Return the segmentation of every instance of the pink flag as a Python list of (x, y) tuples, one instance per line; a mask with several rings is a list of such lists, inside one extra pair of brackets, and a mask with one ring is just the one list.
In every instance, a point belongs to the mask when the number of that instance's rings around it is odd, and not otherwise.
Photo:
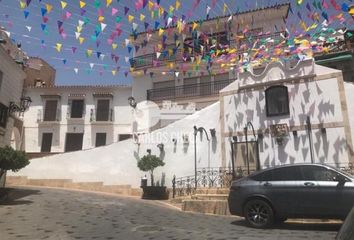
[(118, 11), (116, 8), (112, 8), (112, 16), (116, 15)]

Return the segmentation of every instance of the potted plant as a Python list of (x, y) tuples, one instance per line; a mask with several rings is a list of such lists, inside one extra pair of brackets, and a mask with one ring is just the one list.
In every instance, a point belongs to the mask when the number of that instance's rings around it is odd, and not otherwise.
[(138, 162), (138, 168), (142, 171), (151, 173), (150, 174), (151, 182), (151, 186), (142, 185), (143, 190), (143, 194), (142, 198), (145, 199), (168, 199), (168, 193), (166, 188), (164, 185), (165, 180), (164, 179), (164, 174), (162, 175), (161, 184), (158, 180), (156, 185), (154, 179), (154, 171), (157, 167), (166, 165), (165, 164), (158, 156), (148, 154), (148, 155), (143, 156)]

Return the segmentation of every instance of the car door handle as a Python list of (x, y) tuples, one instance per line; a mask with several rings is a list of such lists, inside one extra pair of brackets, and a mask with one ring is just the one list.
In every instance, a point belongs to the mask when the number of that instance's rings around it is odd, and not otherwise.
[(262, 185), (268, 187), (271, 186), (272, 186), (272, 184), (268, 182), (267, 182)]
[(315, 184), (311, 182), (305, 182), (304, 185), (307, 186), (315, 186)]

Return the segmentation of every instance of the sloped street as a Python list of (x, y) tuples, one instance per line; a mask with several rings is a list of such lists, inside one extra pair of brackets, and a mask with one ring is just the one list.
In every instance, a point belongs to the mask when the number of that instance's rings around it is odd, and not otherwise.
[(229, 239), (252, 240), (260, 239), (269, 240), (284, 239), (289, 240), (302, 239), (320, 240), (333, 239), (340, 228), (340, 224), (308, 224), (286, 223), (267, 230), (258, 230), (247, 227), (244, 221), (234, 217), (216, 216), (187, 213), (176, 210), (160, 202), (146, 201), (134, 198), (128, 198), (75, 191), (40, 188), (16, 188), (9, 191), (6, 199), (0, 201), (0, 224), (1, 240), (24, 239), (28, 240), (41, 239), (58, 239), (62, 240), (73, 239), (174, 239)]

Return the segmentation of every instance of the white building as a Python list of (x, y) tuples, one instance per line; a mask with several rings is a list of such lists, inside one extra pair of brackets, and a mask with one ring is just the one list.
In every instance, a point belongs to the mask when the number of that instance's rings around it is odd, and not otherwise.
[[(280, 4), (276, 6), (263, 8), (204, 20), (199, 25), (199, 22), (188, 22), (180, 21), (174, 26), (152, 31), (138, 33), (131, 44), (137, 47), (131, 62), (133, 80), (132, 85), (132, 95), (138, 101), (149, 100), (160, 104), (164, 100), (172, 100), (184, 105), (194, 101), (198, 110), (218, 101), (218, 95), (219, 91), (237, 78), (237, 72), (229, 69), (238, 67), (236, 63), (246, 56), (249, 38), (253, 41), (266, 39), (268, 48), (282, 40), (281, 34), (285, 34), (285, 25), (284, 20), (288, 15), (290, 4)], [(235, 66), (220, 67), (222, 64), (214, 62), (210, 64), (207, 59), (212, 53), (222, 57), (222, 52), (237, 48), (237, 58), (227, 61)], [(156, 39), (165, 39), (160, 42)]]
[(25, 134), (25, 140), (24, 148), (28, 154), (32, 157), (47, 155), (49, 153), (59, 153), (78, 150), (84, 150), (113, 143), (130, 137), (132, 132), (131, 127), (132, 117), (132, 111), (128, 104), (128, 99), (131, 95), (131, 87), (126, 86), (29, 86), (25, 89), (25, 93), (33, 100), (31, 106), (25, 114), (24, 120)]
[[(139, 139), (122, 141), (108, 146), (85, 151), (80, 151), (52, 156), (33, 161), (28, 167), (20, 171), (17, 175), (38, 179), (71, 179), (75, 182), (103, 182), (103, 184), (130, 184), (137, 187), (143, 174), (137, 168), (137, 159), (150, 152), (163, 158), (166, 165), (157, 169), (157, 178), (161, 172), (166, 172), (166, 185), (171, 185), (172, 177), (194, 176), (194, 143), (193, 126), (204, 127), (209, 135), (210, 141), (206, 139), (205, 133), (197, 135), (196, 141), (197, 151), (197, 168), (221, 167), (230, 169), (232, 165), (231, 145), (230, 141), (232, 136), (237, 136), (239, 144), (234, 144), (235, 166), (247, 170), (244, 128), (247, 122), (251, 122), (255, 129), (255, 134), (259, 141), (259, 152), (260, 168), (292, 163), (311, 162), (311, 147), (313, 162), (333, 165), (345, 168), (354, 162), (352, 139), (354, 135), (354, 107), (350, 103), (354, 101), (353, 96), (354, 84), (343, 82), (341, 71), (316, 65), (312, 60), (305, 60), (292, 69), (288, 69), (280, 63), (273, 63), (266, 68), (264, 73), (257, 76), (247, 73), (239, 74), (238, 79), (220, 92), (220, 101), (165, 127), (140, 136)], [(249, 146), (250, 171), (255, 169), (257, 153), (252, 142)], [(309, 115), (311, 123), (311, 132), (307, 132), (306, 121)], [(248, 141), (254, 141), (253, 132), (248, 128)], [(275, 89), (277, 98), (272, 98)], [(211, 132), (215, 130), (215, 135), (211, 138)], [(270, 97), (264, 92), (268, 89)], [(309, 133), (312, 139), (308, 139)]]
[[(17, 112), (12, 111), (13, 104), (20, 105), (20, 100), (22, 96), (22, 93), (25, 76), (22, 63), (16, 56), (24, 55), (22, 51), (13, 44), (6, 33), (0, 28), (0, 147), (11, 146), (17, 150), (21, 148), (22, 136), (22, 128), (23, 122), (19, 117)], [(2, 179), (0, 179), (0, 186), (4, 185)]]
[[(231, 84), (220, 92), (220, 119), (222, 139), (222, 165), (224, 166), (231, 161), (231, 139), (236, 136), (239, 143), (234, 145), (236, 165), (243, 168), (247, 167), (247, 162), (245, 158), (245, 127), (247, 127), (248, 139), (252, 141), (258, 140), (258, 154), (254, 143), (249, 146), (251, 159), (251, 168), (255, 169), (258, 155), (261, 168), (279, 165), (308, 162), (321, 163), (346, 168), (350, 164), (354, 164), (353, 144), (354, 128), (354, 109), (352, 103), (354, 99), (352, 94), (353, 84), (344, 82), (342, 72), (315, 64), (312, 58), (298, 63), (293, 69), (281, 63), (274, 63), (267, 66), (263, 73), (256, 75), (249, 72), (239, 74), (239, 79)], [(252, 123), (256, 136), (254, 137), (251, 125)]]

